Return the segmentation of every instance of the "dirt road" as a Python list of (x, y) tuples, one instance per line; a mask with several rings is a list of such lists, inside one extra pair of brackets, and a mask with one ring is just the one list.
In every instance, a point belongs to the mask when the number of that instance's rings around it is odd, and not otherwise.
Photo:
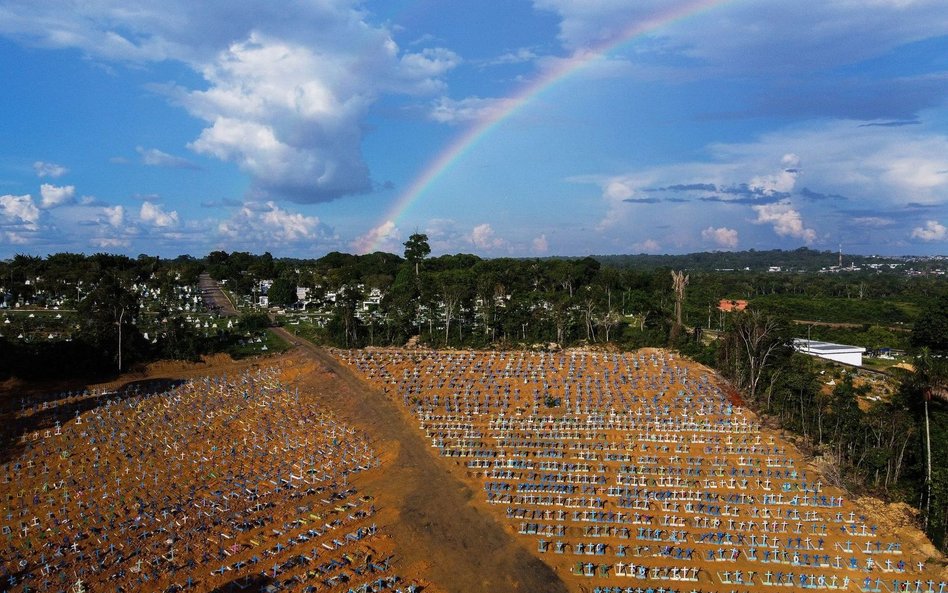
[(392, 534), (403, 562), (408, 566), (422, 567), (439, 589), (460, 593), (504, 593), (508, 592), (553, 593), (567, 590), (566, 586), (551, 568), (534, 557), (490, 514), (472, 504), (475, 493), (452, 474), (446, 461), (433, 455), (430, 447), (398, 407), (383, 394), (367, 386), (323, 350), (279, 328), (276, 332), (334, 376), (341, 389), (323, 395), (353, 423), (380, 440), (376, 445), (381, 450), (396, 451), (395, 458), (371, 486), (380, 506), (396, 510), (399, 518), (393, 522)]

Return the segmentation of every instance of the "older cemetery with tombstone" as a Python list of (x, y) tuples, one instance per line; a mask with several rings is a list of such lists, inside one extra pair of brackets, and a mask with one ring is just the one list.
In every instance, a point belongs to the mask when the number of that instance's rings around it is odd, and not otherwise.
[(350, 367), (408, 411), (430, 443), (432, 453), (444, 458), (480, 491), (479, 499), (575, 590), (602, 593), (647, 593), (811, 590), (946, 592), (945, 564), (915, 544), (924, 539), (908, 525), (898, 525), (867, 501), (851, 501), (844, 492), (829, 485), (783, 437), (761, 427), (760, 422), (710, 370), (666, 351), (650, 350), (619, 354), (572, 351), (558, 353), (364, 350), (336, 352)]

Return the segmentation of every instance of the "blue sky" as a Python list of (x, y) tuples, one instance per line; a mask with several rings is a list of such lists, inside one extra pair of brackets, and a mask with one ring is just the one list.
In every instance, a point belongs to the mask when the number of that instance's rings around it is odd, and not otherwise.
[(434, 253), (472, 252), (486, 257), (650, 253), (809, 247), (869, 254), (948, 254), (948, 13), (942, 0), (826, 0), (822, 2), (679, 0), (430, 0), (162, 1), (0, 0), (0, 257), (65, 251), (203, 255), (216, 248), (312, 258), (333, 251), (402, 250), (402, 242), (415, 231), (428, 233)]

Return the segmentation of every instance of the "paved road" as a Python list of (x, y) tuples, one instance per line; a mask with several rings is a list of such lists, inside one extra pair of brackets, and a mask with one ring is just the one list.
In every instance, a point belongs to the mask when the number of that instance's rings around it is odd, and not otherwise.
[(221, 289), (218, 283), (206, 273), (202, 273), (199, 277), (199, 287), (203, 301), (209, 311), (218, 313), (225, 316), (238, 316), (239, 313), (225, 293)]
[(476, 494), (452, 473), (446, 461), (433, 455), (431, 447), (397, 406), (382, 393), (361, 382), (351, 371), (322, 349), (277, 327), (275, 332), (313, 359), (340, 382), (339, 388), (324, 394), (332, 404), (345, 412), (349, 421), (382, 442), (376, 446), (398, 451), (396, 458), (387, 464), (373, 489), (380, 505), (396, 506), (399, 518), (391, 527), (401, 560), (406, 566), (418, 563), (427, 565), (433, 580), (447, 591), (462, 593), (559, 593), (568, 589), (551, 568), (530, 554), (482, 504), (480, 508), (471, 503)]

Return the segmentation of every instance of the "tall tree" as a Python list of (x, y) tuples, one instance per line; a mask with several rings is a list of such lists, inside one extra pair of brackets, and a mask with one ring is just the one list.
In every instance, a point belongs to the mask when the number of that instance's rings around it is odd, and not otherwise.
[(430, 254), (431, 250), (428, 241), (428, 235), (420, 233), (413, 233), (404, 244), (405, 248), (404, 254), (406, 259), (410, 263), (414, 265), (416, 279), (419, 275), (419, 266), (421, 261)]
[[(359, 334), (361, 323), (357, 315), (360, 305), (364, 298), (362, 291), (354, 285), (345, 285), (338, 290), (332, 317), (329, 324), (330, 331), (334, 334), (335, 342), (348, 348), (356, 348), (361, 346)], [(343, 333), (340, 341), (338, 333)]]
[(436, 281), (439, 285), (441, 302), (444, 310), (445, 320), (445, 344), (449, 344), (452, 319), (458, 318), (459, 341), (462, 337), (463, 319), (460, 313), (464, 302), (470, 299), (470, 295), (473, 291), (473, 275), (468, 268), (447, 270), (439, 273)]
[(748, 309), (734, 317), (734, 324), (725, 350), (732, 350), (731, 361), (734, 365), (734, 379), (737, 384), (747, 389), (750, 399), (755, 402), (763, 375), (773, 357), (782, 349), (788, 348), (783, 325), (776, 317)]
[(933, 300), (921, 313), (913, 328), (910, 341), (913, 348), (926, 348), (937, 354), (948, 353), (948, 296), (942, 296)]
[(673, 284), (673, 288), (675, 295), (675, 318), (676, 328), (680, 328), (682, 324), (682, 305), (684, 298), (685, 289), (689, 281), (689, 276), (682, 271), (671, 271)]
[(597, 286), (588, 285), (584, 287), (581, 301), (581, 305), (586, 333), (586, 342), (591, 343), (596, 341), (595, 324), (596, 315), (598, 304), (601, 299), (601, 289)]
[(293, 304), (297, 301), (296, 288), (296, 283), (287, 278), (277, 278), (273, 283), (268, 290), (267, 295), (270, 306), (284, 306)]
[(139, 314), (140, 302), (136, 294), (126, 287), (122, 279), (113, 273), (106, 273), (92, 289), (80, 302), (78, 308), (80, 319), (80, 332), (92, 345), (104, 352), (114, 353), (119, 371), (123, 370), (123, 346), (129, 339), (138, 335), (133, 321)]

